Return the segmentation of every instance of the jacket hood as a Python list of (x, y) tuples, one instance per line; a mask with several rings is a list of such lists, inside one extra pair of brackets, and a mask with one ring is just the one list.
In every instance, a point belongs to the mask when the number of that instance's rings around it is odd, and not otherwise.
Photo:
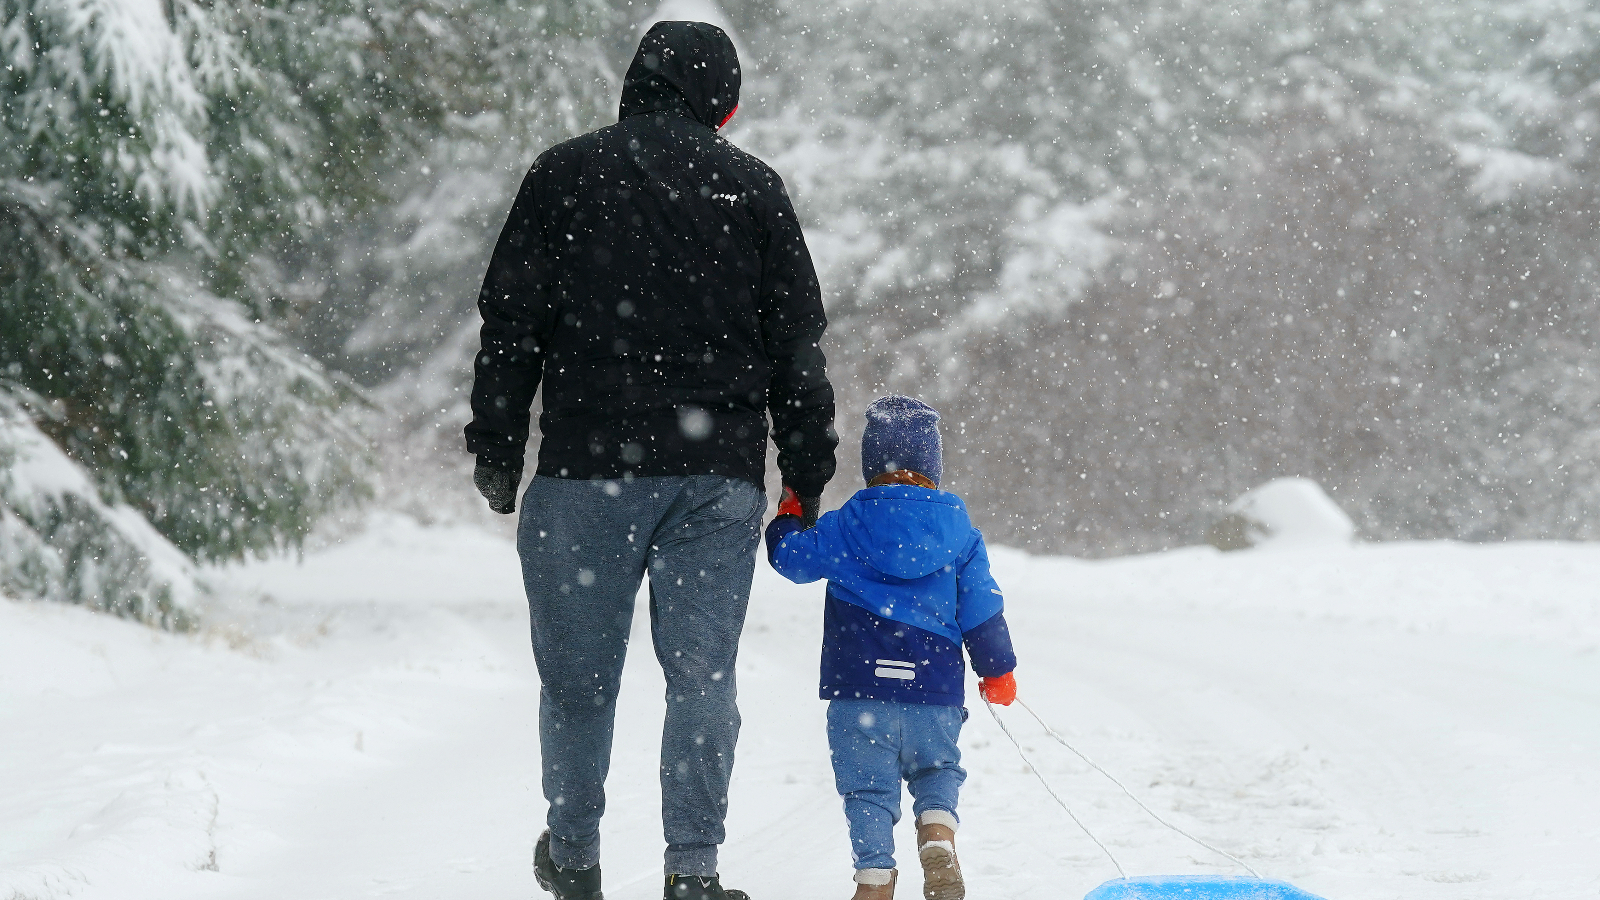
[(973, 537), (973, 527), (962, 500), (956, 494), (913, 486), (888, 485), (859, 491), (839, 509), (842, 531), (854, 550), (874, 568), (887, 575), (908, 580), (924, 577), (960, 558)]
[(645, 35), (626, 74), (618, 118), (662, 110), (681, 111), (708, 127), (719, 129), (737, 108), (741, 81), (739, 61), (732, 41), (722, 29), (706, 23), (681, 21), (662, 21), (653, 25)]

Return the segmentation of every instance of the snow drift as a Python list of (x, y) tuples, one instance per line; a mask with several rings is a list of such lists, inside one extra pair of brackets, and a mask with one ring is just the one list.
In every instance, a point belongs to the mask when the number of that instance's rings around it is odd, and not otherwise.
[(1233, 550), (1259, 546), (1284, 547), (1328, 546), (1348, 546), (1355, 538), (1355, 526), (1349, 516), (1312, 480), (1297, 477), (1275, 479), (1247, 492), (1228, 507), (1227, 515), (1214, 526), (1209, 537), (1211, 543), (1220, 549)]

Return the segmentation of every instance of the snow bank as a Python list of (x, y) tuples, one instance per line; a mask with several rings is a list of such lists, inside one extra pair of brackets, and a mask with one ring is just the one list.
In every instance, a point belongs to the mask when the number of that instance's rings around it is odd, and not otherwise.
[(1355, 526), (1347, 514), (1312, 480), (1298, 477), (1277, 478), (1247, 492), (1228, 507), (1228, 515), (1213, 528), (1210, 538), (1212, 544), (1220, 549), (1231, 550), (1257, 546), (1292, 547), (1349, 545), (1355, 538)]

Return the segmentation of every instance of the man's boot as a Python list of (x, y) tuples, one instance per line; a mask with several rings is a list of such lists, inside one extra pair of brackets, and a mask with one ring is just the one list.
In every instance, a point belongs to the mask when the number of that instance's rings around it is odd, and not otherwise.
[(897, 876), (897, 869), (862, 869), (855, 872), (854, 879), (857, 886), (852, 900), (892, 900)]
[(924, 876), (923, 897), (927, 900), (964, 900), (965, 888), (954, 845), (956, 820), (953, 814), (943, 810), (930, 810), (917, 819), (917, 838), (918, 854)]
[(535, 847), (534, 868), (535, 877), (540, 887), (552, 894), (556, 900), (604, 900), (601, 888), (601, 871), (598, 864), (586, 869), (563, 868), (555, 864), (550, 855), (551, 833), (547, 830), (540, 835)]
[(667, 875), (664, 891), (664, 900), (750, 900), (744, 891), (722, 888), (718, 876), (707, 877), (684, 875)]

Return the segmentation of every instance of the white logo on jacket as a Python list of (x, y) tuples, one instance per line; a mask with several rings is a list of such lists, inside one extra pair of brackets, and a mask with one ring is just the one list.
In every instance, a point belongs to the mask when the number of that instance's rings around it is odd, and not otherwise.
[(874, 670), (874, 675), (881, 678), (885, 677), (912, 681), (915, 677), (915, 664), (910, 662), (879, 659), (875, 661), (878, 668)]

